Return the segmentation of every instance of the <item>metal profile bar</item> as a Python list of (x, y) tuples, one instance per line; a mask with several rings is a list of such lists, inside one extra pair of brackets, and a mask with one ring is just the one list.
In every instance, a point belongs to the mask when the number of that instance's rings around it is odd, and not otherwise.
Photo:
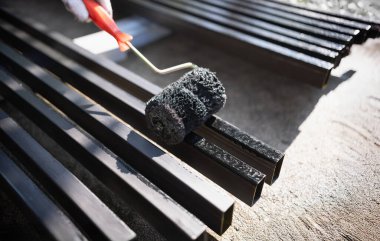
[[(187, 209), (198, 217), (217, 233), (223, 233), (231, 223), (234, 203), (232, 198), (220, 192), (206, 181), (201, 179), (179, 160), (173, 157), (128, 126), (111, 116), (104, 108), (89, 100), (51, 76), (46, 71), (15, 52), (3, 44), (0, 44), (1, 60), (15, 75), (19, 77), (35, 91), (39, 93), (77, 123), (85, 130), (90, 133), (112, 151), (131, 165)], [(72, 68), (76, 67), (75, 63)]]
[[(141, 102), (145, 102), (158, 93), (162, 90), (148, 81), (132, 73), (126, 69), (121, 67), (113, 62), (103, 58), (95, 58), (89, 53), (71, 43), (71, 41), (59, 34), (47, 32), (42, 26), (34, 26), (27, 24), (20, 19), (16, 18), (11, 15), (6, 16), (15, 24), (21, 27), (51, 46), (64, 53), (71, 58), (90, 69), (101, 77), (126, 90), (133, 95), (130, 99), (131, 106), (137, 106), (133, 101)], [(279, 173), (284, 156), (284, 153), (278, 151), (270, 147), (253, 137), (243, 132), (219, 118), (214, 116), (201, 128), (205, 131), (196, 132), (212, 142), (224, 143), (223, 145), (229, 153), (235, 156), (244, 156), (243, 161), (250, 162), (254, 161), (268, 163), (263, 165), (273, 165), (273, 169), (268, 172), (264, 170), (259, 170), (268, 176), (272, 176), (275, 170)], [(276, 178), (265, 178), (266, 183), (271, 184)], [(107, 93), (114, 93), (115, 95), (119, 92), (114, 89), (107, 89)], [(267, 157), (267, 153), (273, 153), (277, 153), (275, 160), (273, 160), (273, 156)], [(114, 103), (111, 106), (118, 106), (115, 101), (108, 100), (104, 102)], [(127, 101), (129, 98), (124, 96), (118, 99)], [(222, 136), (229, 136), (229, 138), (219, 138), (220, 134)], [(247, 143), (260, 143), (256, 145), (247, 145)], [(229, 133), (240, 133), (237, 135)], [(129, 113), (136, 113), (134, 110)], [(123, 115), (118, 114), (123, 119)], [(244, 139), (240, 138), (244, 135)], [(115, 108), (121, 110), (122, 108)], [(0, 14), (0, 17), (4, 15)]]
[[(166, 0), (159, 0), (159, 2), (165, 5), (205, 19), (248, 34), (274, 43), (309, 55), (323, 60), (331, 62), (338, 66), (341, 58), (338, 52), (322, 47), (302, 41), (273, 32), (262, 29), (250, 24), (241, 21), (241, 16), (238, 16), (233, 13), (223, 12), (223, 10), (213, 9), (204, 4), (191, 1), (181, 0), (174, 1)], [(215, 10), (211, 12), (210, 10)]]
[[(217, 146), (198, 136), (193, 134), (194, 138), (188, 139), (183, 143), (175, 147), (164, 146), (164, 142), (160, 144), (177, 156), (218, 184), (244, 202), (249, 205), (253, 205), (260, 197), (265, 175), (264, 175), (251, 166), (233, 156)], [(145, 103), (114, 87), (106, 81), (94, 75), (89, 74), (87, 70), (82, 68), (78, 65), (72, 70), (68, 67), (63, 66), (71, 61), (64, 57), (58, 58), (51, 53), (49, 58), (37, 54), (31, 49), (25, 49), (26, 55), (32, 52), (32, 57), (36, 58), (41, 64), (48, 63), (46, 67), (60, 77), (68, 79), (70, 83), (81, 91), (86, 92), (93, 99), (104, 106), (109, 110), (148, 136), (149, 132), (146, 127), (144, 113)], [(45, 49), (45, 53), (49, 55), (47, 49)], [(191, 155), (186, 155), (183, 153), (191, 153)], [(21, 43), (16, 45), (20, 47)], [(12, 42), (17, 43), (14, 39)]]
[[(281, 4), (277, 1), (270, 0), (268, 1), (260, 1), (261, 2), (265, 2), (269, 5), (277, 8), (280, 4), (282, 10), (285, 11), (285, 9), (290, 12), (300, 15), (307, 16), (311, 18), (319, 19), (328, 22), (339, 24), (343, 26), (346, 26), (363, 30), (370, 31), (371, 27), (370, 25), (375, 23), (367, 20), (341, 14), (336, 14), (322, 10), (318, 11), (313, 10), (309, 8), (303, 8), (300, 6), (297, 7), (296, 5), (283, 3)], [(257, 1), (259, 0), (244, 0), (247, 1)]]
[(234, 1), (222, 1), (208, 0), (204, 2), (206, 2), (233, 11), (243, 14), (250, 17), (259, 19), (291, 29), (309, 34), (340, 43), (350, 45), (354, 41), (354, 37), (359, 34), (359, 31), (354, 29), (349, 30), (350, 34), (337, 32), (338, 31), (328, 29), (324, 29), (317, 26), (295, 21), (291, 19), (284, 18), (281, 16), (274, 15), (273, 13), (258, 11), (261, 8), (252, 4), (248, 4), (247, 6), (242, 6), (236, 5)]
[[(260, 197), (265, 175), (261, 173), (254, 168), (225, 151), (214, 144), (193, 133), (194, 138), (188, 139), (184, 142), (174, 147), (168, 146), (164, 143), (156, 141), (167, 150), (199, 171), (244, 202), (249, 205), (253, 205)], [(85, 93), (114, 114), (151, 138), (154, 138), (146, 127), (144, 110), (145, 108), (145, 103), (119, 89), (114, 87), (106, 81), (94, 75), (89, 74), (88, 70), (84, 69), (78, 66), (73, 71), (68, 67), (61, 64), (71, 62), (65, 58), (55, 58), (50, 55), (48, 59), (34, 54), (34, 57), (40, 60), (40, 64), (49, 63), (48, 69), (62, 78), (66, 77), (69, 83)], [(191, 155), (187, 155), (183, 153), (191, 153)]]
[(352, 16), (344, 14), (334, 13), (326, 10), (322, 10), (311, 7), (307, 7), (284, 2), (282, 2), (274, 0), (267, 0), (270, 2), (280, 5), (288, 6), (294, 8), (304, 10), (329, 16), (343, 19), (368, 25), (371, 25), (371, 27), (368, 31), (370, 32), (368, 34), (370, 38), (375, 38), (380, 36), (380, 22), (369, 19), (365, 17), (360, 17)]
[(339, 25), (343, 27), (347, 27), (366, 31), (370, 30), (371, 25), (370, 27), (368, 24), (358, 23), (360, 22), (350, 21), (342, 18), (338, 18), (306, 10), (294, 8), (295, 7), (288, 6), (284, 4), (279, 4), (273, 1), (250, 0), (243, 0), (248, 3), (253, 3), (279, 10), (281, 12), (294, 14), (294, 16), (297, 16), (306, 17), (310, 19), (314, 19), (322, 21), (327, 23), (331, 23)]
[[(66, 57), (56, 53), (47, 47), (43, 48), (34, 44), (25, 44), (25, 42), (36, 42), (35, 40), (29, 39), (21, 42), (15, 38), (9, 42), (15, 43), (19, 49), (24, 51), (26, 56), (35, 59), (40, 65), (45, 67), (63, 79), (67, 79), (69, 83), (88, 95), (93, 99), (104, 106), (143, 133), (149, 136), (149, 132), (146, 127), (144, 113), (145, 103), (115, 87), (107, 81), (91, 73)], [(183, 143), (177, 148), (167, 147), (172, 153), (180, 158), (221, 186), (249, 205), (253, 205), (260, 197), (265, 175), (218, 147), (200, 137), (196, 137), (197, 141), (187, 141)], [(183, 151), (188, 150), (191, 149), (193, 155), (182, 155)], [(213, 150), (213, 155), (210, 154), (210, 150)], [(223, 225), (228, 226), (228, 221)], [(11, 32), (17, 32), (14, 28)], [(165, 146), (162, 142), (161, 145)]]
[[(268, 0), (265, 2), (269, 2), (274, 3), (280, 5), (288, 6), (293, 8), (305, 10), (312, 12), (319, 13), (323, 15), (326, 15), (344, 19), (349, 20), (360, 23), (372, 25), (373, 24), (380, 24), (380, 23), (363, 16), (363, 17), (349, 15), (337, 13), (326, 10), (318, 9), (312, 6), (305, 6), (282, 1), (274, 0)], [(248, 1), (250, 0), (246, 0), (244, 1)]]
[(30, 178), (21, 168), (16, 165), (15, 161), (11, 159), (0, 148), (0, 182), (2, 188), (4, 188), (23, 209), (28, 214), (36, 220), (36, 223), (41, 231), (42, 229), (51, 240), (64, 241), (68, 240), (79, 241), (83, 241), (88, 240), (86, 236), (81, 233), (81, 232), (64, 212), (58, 207), (47, 196)]
[[(293, 79), (302, 81), (318, 87), (322, 87), (327, 83), (333, 64), (311, 56), (304, 54), (298, 52), (243, 33), (185, 13), (148, 1), (129, 0), (130, 10), (141, 12), (140, 13), (168, 25), (180, 31), (186, 29), (200, 33), (196, 35), (191, 35), (206, 41), (213, 39), (218, 39), (218, 41), (213, 41), (212, 44), (220, 45), (226, 51), (247, 59), (265, 68), (269, 68), (275, 65), (286, 65), (286, 68), (276, 69), (278, 74), (283, 74)], [(229, 45), (229, 49), (224, 47)]]
[(323, 19), (312, 18), (309, 16), (299, 15), (289, 11), (285, 11), (284, 9), (275, 7), (271, 2), (266, 2), (254, 0), (245, 1), (229, 0), (223, 0), (225, 1), (236, 4), (243, 7), (247, 7), (256, 11), (261, 11), (270, 14), (275, 15), (282, 18), (287, 19), (301, 23), (307, 24), (307, 25), (329, 30), (336, 32), (353, 36), (358, 40), (362, 41), (366, 39), (367, 28), (360, 28), (363, 26), (351, 26), (343, 25), (339, 23), (335, 22), (327, 22)]
[(343, 44), (335, 43), (335, 42), (323, 39), (298, 31), (287, 28), (258, 19), (253, 18), (243, 15), (239, 13), (230, 11), (226, 9), (217, 7), (216, 5), (207, 4), (207, 1), (186, 1), (190, 4), (195, 6), (199, 6), (211, 12), (235, 19), (235, 20), (243, 22), (262, 29), (284, 35), (295, 39), (313, 44), (333, 50), (338, 52), (343, 53), (347, 51), (346, 46)]
[(106, 186), (134, 209), (156, 228), (158, 231), (170, 240), (206, 240), (206, 226), (143, 176), (117, 157), (87, 134), (85, 134), (70, 122), (49, 107), (19, 83), (14, 80), (10, 75), (0, 69), (0, 92), (10, 102), (19, 109), (37, 125), (41, 128), (84, 166)]
[[(276, 73), (286, 75), (291, 78), (318, 87), (322, 87), (326, 85), (333, 67), (333, 64), (289, 49), (284, 47), (267, 42), (228, 28), (188, 15), (179, 12), (153, 3), (148, 4), (144, 1), (129, 0), (128, 4), (130, 10), (137, 11), (144, 15), (146, 14), (158, 21), (168, 24), (172, 27), (180, 30), (187, 29), (198, 32), (197, 37), (205, 41), (216, 38), (219, 40), (213, 43), (222, 46), (220, 47), (230, 46), (224, 50), (233, 54), (239, 53), (239, 56), (244, 57), (263, 67), (270, 67), (274, 65), (286, 65), (286, 68), (277, 69)], [(142, 84), (129, 82), (122, 85), (134, 87), (136, 91), (141, 90), (140, 85)], [(11, 21), (19, 21), (8, 13), (2, 11), (2, 18), (11, 19)], [(50, 37), (60, 35), (55, 33), (50, 36), (45, 36), (45, 39)], [(37, 25), (27, 27), (28, 31)], [(157, 16), (157, 12), (163, 13)], [(154, 84), (147, 82), (151, 86)], [(37, 34), (41, 37), (41, 33)]]
[(344, 26), (352, 28), (361, 29), (359, 30), (369, 31), (371, 27), (370, 25), (348, 20), (342, 18), (330, 16), (306, 10), (300, 9), (293, 7), (280, 4), (269, 1), (246, 0), (244, 1), (248, 1), (252, 3), (259, 3), (263, 5), (278, 9), (282, 11), (291, 13), (302, 16), (307, 16), (305, 17), (321, 20), (326, 22), (333, 23)]
[(102, 202), (81, 182), (68, 170), (25, 131), (16, 122), (10, 118), (0, 109), (0, 135), (3, 143), (12, 153), (28, 170), (57, 202), (69, 213), (86, 233), (88, 237), (92, 239), (115, 240), (135, 240), (136, 234), (123, 222)]

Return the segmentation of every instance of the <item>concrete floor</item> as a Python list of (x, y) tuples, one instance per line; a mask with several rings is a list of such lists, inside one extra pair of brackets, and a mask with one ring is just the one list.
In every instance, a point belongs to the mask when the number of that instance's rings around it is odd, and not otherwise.
[[(202, 66), (206, 66), (216, 72), (227, 88), (228, 100), (226, 106), (218, 115), (258, 138), (287, 153), (280, 177), (274, 185), (264, 187), (262, 198), (252, 207), (247, 206), (237, 200), (234, 220), (232, 225), (222, 238), (212, 234), (217, 240), (297, 240), (301, 239), (314, 240), (378, 240), (380, 223), (380, 70), (380, 40), (368, 40), (363, 46), (354, 46), (350, 55), (343, 60), (339, 68), (335, 70), (328, 86), (322, 90), (295, 82), (275, 73), (277, 66), (270, 70), (257, 67), (236, 56), (225, 54), (222, 49), (190, 39), (178, 31), (171, 36), (141, 50), (154, 62), (163, 67), (186, 61), (192, 61)], [(6, 0), (1, 3), (7, 5), (14, 11), (33, 18), (48, 25), (52, 30), (59, 31), (71, 39), (97, 30), (92, 25), (76, 23), (71, 15), (65, 12), (59, 1), (31, 0), (29, 9), (21, 8), (22, 0)], [(153, 74), (133, 56), (120, 64), (159, 85), (164, 86), (178, 78), (182, 73), (170, 75), (164, 78)], [(142, 236), (141, 240), (149, 240), (161, 238), (152, 231)], [(149, 227), (139, 222), (139, 232), (144, 233)], [(124, 16), (122, 10), (115, 8), (116, 17)]]

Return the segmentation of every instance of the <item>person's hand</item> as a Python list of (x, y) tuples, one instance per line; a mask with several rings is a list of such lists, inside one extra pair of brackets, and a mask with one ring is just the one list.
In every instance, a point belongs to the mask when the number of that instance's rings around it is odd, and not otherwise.
[[(89, 14), (82, 0), (62, 0), (67, 9), (76, 16), (77, 19), (82, 22), (87, 22), (91, 19), (89, 19)], [(110, 0), (96, 0), (99, 4), (103, 6), (103, 8), (110, 14), (111, 18), (113, 13), (111, 4)]]

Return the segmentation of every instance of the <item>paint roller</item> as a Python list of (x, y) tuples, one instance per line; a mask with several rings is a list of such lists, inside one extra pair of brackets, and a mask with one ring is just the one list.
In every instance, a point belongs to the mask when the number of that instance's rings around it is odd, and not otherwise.
[(101, 29), (112, 35), (118, 43), (120, 50), (123, 51), (130, 49), (147, 65), (155, 72), (159, 74), (166, 74), (185, 69), (192, 69), (184, 75), (178, 80), (172, 83), (165, 88), (160, 93), (153, 97), (146, 103), (145, 114), (148, 126), (154, 135), (167, 144), (172, 145), (182, 142), (187, 134), (204, 123), (211, 115), (219, 111), (224, 105), (226, 101), (226, 96), (225, 89), (215, 74), (208, 69), (199, 67), (194, 64), (189, 62), (164, 69), (159, 69), (153, 64), (140, 52), (131, 44), (132, 36), (122, 32), (120, 30), (112, 18), (100, 4), (93, 0), (83, 0), (92, 21)]

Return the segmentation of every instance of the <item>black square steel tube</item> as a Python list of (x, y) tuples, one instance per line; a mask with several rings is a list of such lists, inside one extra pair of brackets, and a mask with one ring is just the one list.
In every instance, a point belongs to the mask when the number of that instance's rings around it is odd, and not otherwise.
[(254, 37), (250, 35), (194, 16), (159, 4), (155, 2), (150, 1), (128, 0), (128, 4), (130, 11), (136, 11), (150, 18), (160, 22), (180, 31), (187, 30), (193, 33), (198, 33), (190, 35), (205, 41), (209, 41), (219, 39), (211, 43), (221, 46), (226, 52), (243, 57), (257, 64), (267, 68), (278, 65), (287, 67), (275, 70), (279, 74), (284, 74), (289, 77), (319, 87), (324, 86), (327, 82), (334, 64), (328, 62), (267, 41)]
[[(114, 86), (107, 81), (93, 74), (75, 63), (66, 57), (51, 50), (47, 46), (43, 49), (39, 46), (35, 44), (25, 44), (32, 47), (22, 49), (26, 42), (37, 42), (28, 40), (21, 42), (14, 39), (10, 42), (17, 45), (19, 49), (24, 51), (26, 56), (32, 58), (40, 64), (63, 79), (67, 79), (69, 83), (88, 95), (93, 99), (130, 124), (148, 136), (150, 132), (146, 128), (144, 113), (145, 103)], [(175, 147), (166, 146), (162, 143), (166, 148), (196, 169), (249, 205), (253, 205), (260, 197), (265, 175), (261, 173), (251, 166), (228, 153), (222, 149), (198, 136)], [(192, 155), (184, 155), (188, 150), (192, 150)]]
[(4, 151), (0, 149), (0, 184), (3, 190), (7, 191), (10, 195), (29, 217), (33, 218), (34, 222), (39, 230), (43, 231), (49, 240), (64, 241), (68, 240), (83, 241), (88, 240), (86, 236), (80, 231), (69, 217), (46, 195), (16, 163), (17, 161), (12, 160)]
[[(318, 19), (308, 16), (300, 15), (274, 7), (272, 3), (268, 2), (260, 1), (253, 0), (248, 2), (244, 1), (228, 0), (224, 0), (221, 2), (227, 2), (241, 7), (250, 9), (255, 12), (260, 12), (287, 22), (295, 25), (302, 26), (306, 26), (305, 30), (308, 31), (308, 25), (310, 29), (314, 29), (315, 33), (322, 33), (321, 37), (329, 38), (337, 40), (345, 40), (339, 37), (339, 33), (343, 37), (344, 35), (352, 37), (350, 43), (359, 42), (363, 42), (367, 37), (368, 26), (363, 27), (361, 26), (347, 26), (340, 24), (336, 22), (327, 22), (322, 19)], [(279, 20), (278, 24), (283, 24)], [(327, 29), (326, 33), (322, 32)], [(290, 24), (289, 27), (293, 27)]]
[[(136, 75), (130, 71), (104, 58), (95, 57), (91, 54), (75, 45), (69, 40), (58, 33), (48, 32), (44, 27), (39, 24), (31, 24), (31, 21), (27, 21), (17, 18), (5, 11), (0, 9), (0, 17), (23, 29), (35, 37), (79, 63), (98, 75), (125, 90), (131, 94), (129, 103), (135, 106), (134, 102), (146, 102), (153, 96), (160, 92), (161, 88), (142, 78)], [(229, 153), (235, 156), (240, 156), (243, 161), (250, 163), (253, 161), (260, 162), (264, 162), (260, 165), (273, 166), (272, 170), (259, 169), (259, 166), (253, 166), (268, 176), (265, 181), (270, 184), (278, 177), (284, 156), (284, 153), (280, 152), (256, 139), (215, 116), (212, 119), (218, 120), (218, 122), (209, 121), (196, 133), (213, 143), (223, 143), (223, 147)], [(118, 89), (107, 89), (107, 93), (115, 93), (115, 98), (117, 98)], [(277, 153), (276, 158), (266, 155), (273, 152)], [(120, 97), (122, 103), (124, 99), (128, 99), (125, 91), (125, 95)], [(256, 145), (247, 145), (247, 143), (259, 143)], [(241, 133), (238, 135), (231, 135), (231, 133)], [(240, 137), (244, 134), (244, 140)], [(112, 106), (116, 105), (114, 100)], [(137, 113), (135, 110), (130, 113)], [(105, 102), (111, 101), (111, 98)], [(272, 174), (277, 172), (277, 175)], [(223, 138), (226, 136), (230, 138)]]
[(210, 7), (205, 4), (192, 1), (180, 0), (175, 1), (165, 0), (157, 0), (157, 2), (171, 8), (202, 18), (241, 32), (249, 35), (296, 51), (333, 63), (337, 66), (339, 64), (341, 57), (338, 52), (322, 47), (302, 41), (260, 28), (242, 21), (241, 21), (244, 16), (240, 16), (232, 12), (223, 13), (220, 9), (216, 9), (217, 11), (210, 12)]
[[(333, 22), (337, 20), (342, 23), (342, 20), (348, 20), (347, 26), (348, 25), (349, 26), (355, 23), (354, 27), (357, 23), (361, 24), (365, 24), (361, 26), (363, 26), (365, 30), (369, 24), (370, 28), (369, 30), (368, 28), (368, 33), (369, 37), (374, 38), (379, 37), (380, 35), (380, 22), (371, 20), (364, 17), (358, 17), (345, 14), (334, 13), (334, 12), (319, 9), (292, 4), (284, 2), (282, 2), (274, 0), (266, 0), (269, 2), (273, 3), (275, 7), (282, 8), (283, 6), (287, 7), (291, 7), (288, 9), (295, 10), (305, 10), (306, 12), (319, 13), (323, 20), (327, 17), (333, 17), (331, 21)], [(322, 19), (315, 15), (317, 19)], [(302, 15), (302, 11), (301, 13), (297, 13)], [(359, 27), (360, 29), (360, 24)]]
[(254, 0), (247, 0), (250, 2), (255, 4), (259, 4), (265, 6), (278, 10), (285, 13), (290, 13), (296, 16), (304, 16), (310, 19), (314, 19), (322, 21), (328, 23), (339, 25), (343, 27), (347, 27), (360, 30), (369, 31), (372, 25), (365, 23), (349, 20), (341, 17), (337, 17), (310, 10), (306, 8), (296, 7), (293, 5), (281, 3), (269, 0), (270, 1)]
[(289, 28), (273, 23), (268, 22), (261, 19), (254, 18), (241, 13), (241, 7), (235, 6), (231, 6), (230, 8), (224, 7), (223, 2), (219, 1), (205, 0), (200, 1), (188, 1), (188, 3), (206, 10), (212, 13), (219, 14), (223, 16), (229, 17), (250, 25), (272, 32), (280, 34), (286, 36), (291, 37), (295, 39), (316, 45), (329, 49), (334, 50), (344, 55), (347, 50), (346, 45), (338, 43), (305, 33), (305, 32), (293, 30)]
[(122, 221), (101, 201), (78, 179), (35, 140), (11, 118), (0, 109), (0, 135), (2, 142), (5, 146), (23, 165), (44, 188), (65, 210), (85, 232), (90, 239), (97, 240), (111, 240), (117, 241), (124, 240), (126, 241), (135, 239), (136, 234)]
[(0, 43), (1, 62), (25, 83), (48, 100), (73, 120), (85, 130), (90, 133), (112, 151), (123, 159), (187, 209), (198, 217), (217, 233), (223, 233), (231, 223), (233, 210), (233, 199), (216, 189), (206, 181), (201, 179), (177, 159), (155, 145), (140, 134), (111, 115), (103, 108), (62, 83), (40, 67), (4, 45)]
[(35, 123), (38, 127), (42, 129), (95, 176), (106, 186), (134, 209), (168, 239), (173, 240), (206, 240), (206, 226), (156, 186), (127, 164), (88, 134), (83, 132), (55, 111), (23, 86), (22, 84), (15, 81), (12, 76), (0, 69), (0, 92), (11, 104), (15, 106), (25, 115)]

